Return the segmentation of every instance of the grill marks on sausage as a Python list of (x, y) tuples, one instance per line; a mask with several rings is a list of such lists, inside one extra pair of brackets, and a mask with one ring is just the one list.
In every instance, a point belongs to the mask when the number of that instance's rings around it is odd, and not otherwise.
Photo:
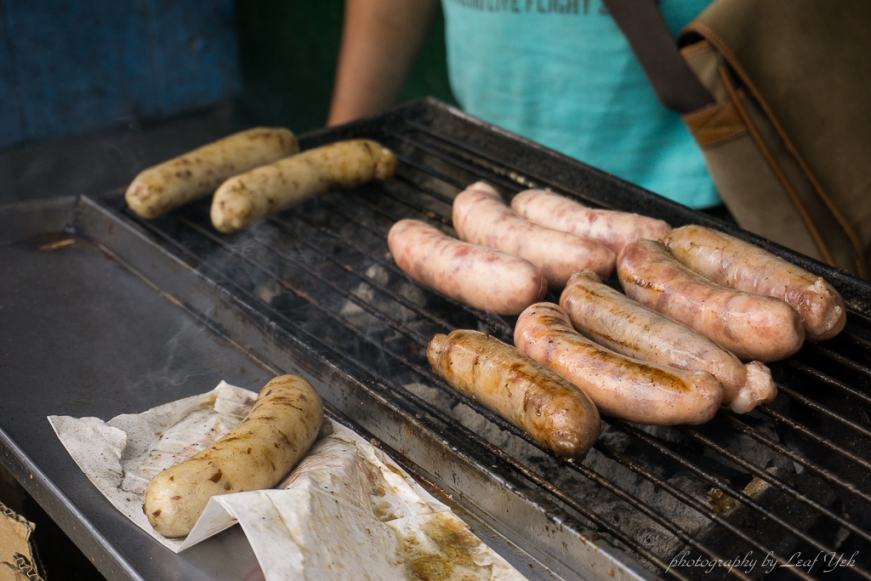
[[(316, 438), (323, 415), (323, 409), (319, 399), (311, 386), (299, 377), (283, 376), (275, 379), (266, 386), (248, 414), (231, 432), (210, 447), (186, 461), (157, 475), (151, 482), (146, 493), (146, 511), (153, 525), (158, 531), (167, 536), (180, 536), (188, 533), (208, 500), (213, 495), (272, 487), (292, 468)], [(172, 510), (168, 510), (167, 501), (181, 500)], [(158, 507), (163, 513), (152, 515)]]
[[(669, 390), (679, 393), (688, 393), (693, 389), (681, 377), (665, 368), (652, 365), (636, 360), (623, 357), (598, 345), (576, 333), (565, 317), (551, 306), (542, 306), (541, 311), (552, 313), (539, 315), (534, 330), (528, 336), (546, 345), (545, 349), (549, 363), (555, 363), (562, 352), (567, 350), (576, 353), (579, 359), (583, 358), (588, 366), (588, 371), (595, 375), (608, 373), (615, 369), (627, 374), (638, 374), (644, 376), (652, 383), (656, 383)], [(536, 311), (531, 311), (529, 315), (535, 315)]]
[(437, 335), (430, 343), (426, 354), (435, 372), (455, 389), (478, 401), (524, 431), (560, 457), (579, 457), (592, 445), (599, 433), (600, 425), (598, 413), (592, 403), (583, 393), (555, 373), (502, 342), (483, 333), (469, 330), (456, 330), (448, 336)]
[(547, 365), (586, 392), (596, 404), (601, 413), (635, 422), (663, 425), (686, 423), (702, 423), (712, 418), (723, 399), (723, 388), (709, 373), (701, 371), (682, 371), (623, 357), (586, 339), (573, 331), (568, 318), (556, 304), (540, 303), (529, 308), (519, 316), (515, 329), (515, 341), (520, 350)]

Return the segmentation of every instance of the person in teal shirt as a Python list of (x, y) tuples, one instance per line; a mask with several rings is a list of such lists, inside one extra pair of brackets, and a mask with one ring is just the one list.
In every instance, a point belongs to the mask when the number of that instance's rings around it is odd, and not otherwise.
[[(662, 106), (626, 40), (600, 0), (443, 0), (449, 72), (452, 90), (464, 111), (692, 208), (707, 208), (721, 203), (698, 147), (678, 115)], [(328, 123), (333, 125), (389, 107), (399, 92), (437, 4), (435, 0), (346, 0), (345, 26), (333, 102)], [(659, 9), (675, 35), (709, 4), (711, 0), (660, 0)]]

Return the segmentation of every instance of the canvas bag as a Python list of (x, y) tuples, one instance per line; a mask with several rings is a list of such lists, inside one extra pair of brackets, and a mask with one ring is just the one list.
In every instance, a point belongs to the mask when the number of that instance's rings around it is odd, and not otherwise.
[(603, 0), (626, 36), (664, 105), (680, 113), (700, 147), (721, 198), (742, 228), (868, 280), (871, 270), (871, 48), (871, 0), (716, 0), (682, 31), (676, 44), (653, 0)]

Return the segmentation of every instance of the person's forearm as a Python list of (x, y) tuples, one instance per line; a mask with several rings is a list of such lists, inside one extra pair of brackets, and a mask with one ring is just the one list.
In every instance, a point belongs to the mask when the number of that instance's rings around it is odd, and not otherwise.
[(426, 35), (438, 0), (346, 0), (344, 28), (332, 101), (327, 125), (335, 125), (378, 112), (392, 105), (400, 93), (418, 50)]

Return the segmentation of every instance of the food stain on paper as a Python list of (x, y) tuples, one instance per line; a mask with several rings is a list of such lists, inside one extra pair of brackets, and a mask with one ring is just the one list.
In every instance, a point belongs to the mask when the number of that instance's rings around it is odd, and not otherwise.
[(492, 565), (478, 565), (472, 555), (482, 544), (460, 521), (445, 514), (436, 514), (422, 526), (421, 530), (427, 537), (424, 545), (416, 536), (401, 538), (399, 559), (405, 564), (406, 578), (411, 581), (442, 581), (446, 580), (467, 581), (489, 580), (492, 576)]

